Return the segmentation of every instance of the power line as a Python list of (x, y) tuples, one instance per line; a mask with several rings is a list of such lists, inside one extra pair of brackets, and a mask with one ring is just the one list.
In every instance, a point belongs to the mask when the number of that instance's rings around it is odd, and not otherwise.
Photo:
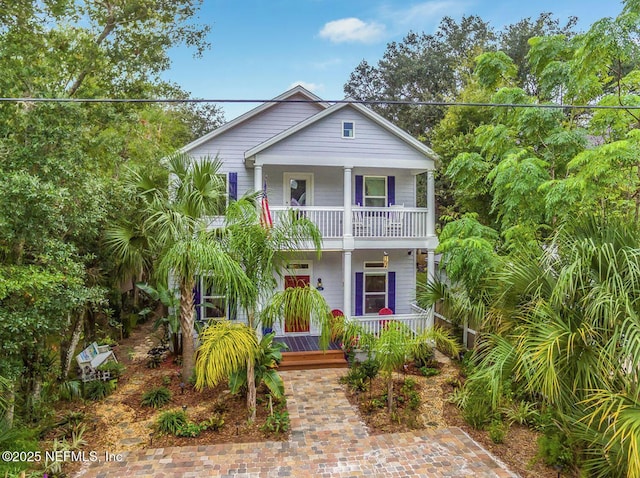
[(523, 108), (589, 110), (601, 109), (606, 110), (640, 110), (640, 105), (581, 105), (559, 104), (513, 103), (486, 103), (464, 102), (432, 101), (382, 100), (356, 100), (352, 99), (334, 100), (288, 99), (222, 99), (162, 98), (155, 99), (149, 98), (62, 98), (0, 97), (0, 103), (139, 103), (143, 104), (160, 103), (172, 104), (189, 103), (305, 103), (351, 104), (378, 105), (432, 106), (437, 107), (480, 107), (503, 108)]

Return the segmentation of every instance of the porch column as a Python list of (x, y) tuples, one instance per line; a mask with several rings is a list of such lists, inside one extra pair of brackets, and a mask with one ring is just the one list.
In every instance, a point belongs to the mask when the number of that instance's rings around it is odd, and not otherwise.
[(263, 187), (262, 165), (255, 165), (254, 168), (254, 190), (257, 191), (262, 191)]
[(352, 302), (352, 292), (351, 288), (352, 280), (352, 251), (343, 251), (343, 311), (346, 318), (350, 317), (352, 314), (351, 306)]
[(343, 203), (344, 207), (343, 218), (343, 236), (352, 236), (352, 187), (351, 189), (352, 181), (352, 168), (348, 167), (345, 167), (343, 177), (344, 175), (344, 192)]
[(435, 235), (435, 193), (434, 170), (427, 171), (427, 235), (431, 236)]

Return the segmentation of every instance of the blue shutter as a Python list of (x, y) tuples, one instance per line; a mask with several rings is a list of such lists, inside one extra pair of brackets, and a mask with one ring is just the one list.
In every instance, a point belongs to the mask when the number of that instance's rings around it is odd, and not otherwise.
[(389, 271), (387, 276), (388, 286), (388, 308), (392, 310), (395, 315), (396, 311), (396, 272)]
[(196, 313), (196, 320), (200, 321), (201, 319), (201, 307), (197, 306), (201, 303), (202, 292), (201, 291), (201, 281), (199, 276), (196, 276), (196, 284), (194, 288), (194, 302)]
[(235, 172), (230, 172), (228, 175), (228, 184), (229, 182), (228, 189), (229, 199), (232, 200), (237, 200), (238, 198), (237, 185), (237, 173)]
[(364, 281), (364, 277), (363, 272), (355, 272), (355, 316), (363, 316), (363, 303)]
[(390, 206), (395, 204), (395, 176), (388, 176), (387, 179), (387, 206)]
[(360, 205), (360, 206), (364, 205), (363, 202), (363, 176), (361, 175), (356, 175), (355, 178), (355, 205)]

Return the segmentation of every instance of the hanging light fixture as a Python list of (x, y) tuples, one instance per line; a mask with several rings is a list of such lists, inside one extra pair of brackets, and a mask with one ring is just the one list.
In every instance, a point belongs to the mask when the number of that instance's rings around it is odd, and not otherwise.
[(387, 252), (385, 251), (383, 254), (383, 264), (384, 268), (388, 268), (389, 260), (389, 256)]

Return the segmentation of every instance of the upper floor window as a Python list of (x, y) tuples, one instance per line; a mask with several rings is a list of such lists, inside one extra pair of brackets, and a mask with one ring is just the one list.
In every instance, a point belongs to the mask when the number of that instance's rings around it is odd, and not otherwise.
[(342, 124), (342, 137), (345, 138), (354, 138), (355, 136), (355, 123), (351, 121), (343, 121)]
[(386, 207), (387, 203), (387, 178), (384, 176), (364, 176), (364, 207)]

